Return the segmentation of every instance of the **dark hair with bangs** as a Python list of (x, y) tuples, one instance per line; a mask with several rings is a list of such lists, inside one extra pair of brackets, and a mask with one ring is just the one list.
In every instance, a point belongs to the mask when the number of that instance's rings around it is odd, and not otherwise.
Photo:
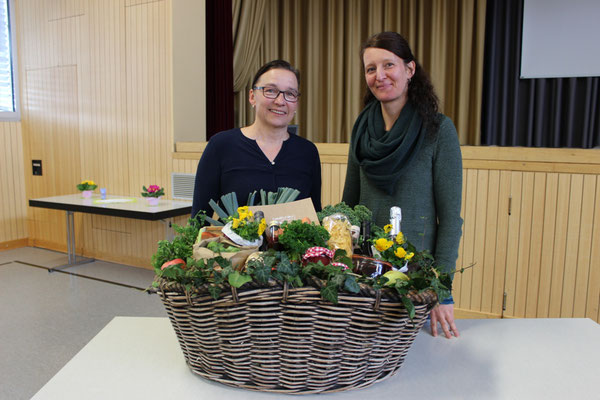
[(292, 72), (295, 74), (299, 87), (300, 83), (300, 72), (296, 69), (288, 62), (284, 60), (273, 60), (263, 65), (256, 73), (252, 82), (252, 87), (254, 87), (261, 76), (268, 71), (274, 69), (284, 69)]

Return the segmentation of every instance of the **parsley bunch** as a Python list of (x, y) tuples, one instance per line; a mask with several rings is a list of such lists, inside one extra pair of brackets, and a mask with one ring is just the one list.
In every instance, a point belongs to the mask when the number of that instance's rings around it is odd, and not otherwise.
[(288, 253), (291, 260), (300, 260), (302, 256), (308, 248), (316, 246), (322, 247), (326, 247), (328, 241), (330, 236), (328, 231), (322, 226), (311, 223), (305, 223), (299, 220), (295, 220), (290, 222), (284, 222), (281, 226), (283, 233), (278, 236), (278, 242)]

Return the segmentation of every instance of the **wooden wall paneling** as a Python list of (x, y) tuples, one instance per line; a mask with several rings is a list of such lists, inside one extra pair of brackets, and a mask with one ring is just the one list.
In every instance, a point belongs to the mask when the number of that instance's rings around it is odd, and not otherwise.
[(515, 299), (517, 272), (520, 239), (519, 234), (520, 229), (521, 207), (522, 177), (522, 172), (511, 171), (510, 210), (510, 215), (508, 227), (507, 255), (505, 273), (505, 291), (506, 295), (505, 308), (504, 316), (515, 316)]
[[(129, 124), (129, 167), (132, 176), (131, 191), (139, 193), (141, 186), (155, 183), (164, 186), (168, 185), (171, 160), (161, 155), (162, 151), (170, 154), (172, 147), (172, 132), (165, 122), (163, 132), (155, 117), (164, 114), (166, 121), (170, 121), (170, 111), (166, 109), (161, 110), (156, 100), (162, 92), (165, 96), (170, 96), (167, 89), (170, 79), (170, 70), (165, 67), (165, 71), (160, 71), (161, 58), (160, 49), (161, 41), (166, 43), (169, 39), (155, 37), (160, 25), (168, 23), (165, 1), (126, 7), (127, 23), (127, 76), (130, 83), (128, 87), (128, 103), (127, 107)], [(170, 104), (170, 97), (164, 102)], [(165, 28), (162, 33), (167, 33)]]
[[(476, 234), (476, 215), (477, 203), (476, 199), (477, 187), (477, 170), (467, 170), (467, 178), (463, 185), (466, 185), (466, 196), (463, 200), (465, 201), (465, 224), (463, 232), (464, 247), (463, 248), (463, 263), (468, 265), (474, 262), (474, 253)], [(460, 285), (460, 302), (457, 307), (469, 309), (471, 302), (473, 272), (473, 268), (465, 270), (461, 275)]]
[(502, 269), (496, 266), (495, 259), (498, 241), (498, 225), (500, 216), (499, 203), (499, 195), (500, 175), (499, 171), (485, 171), (488, 175), (485, 198), (486, 199), (485, 222), (485, 240), (481, 245), (481, 251), (483, 255), (481, 259), (482, 277), (480, 310), (483, 312), (501, 314), (501, 309), (493, 310), (494, 298), (497, 297), (502, 298), (503, 285), (501, 285), (500, 290), (496, 290), (496, 271)]
[(595, 203), (594, 210), (594, 217), (592, 238), (591, 245), (590, 268), (588, 283), (586, 310), (585, 317), (594, 319), (596, 322), (600, 321), (600, 176), (596, 176), (596, 190), (594, 199)]
[[(334, 164), (332, 166), (331, 186), (329, 187), (330, 193), (330, 204), (336, 204), (340, 202), (342, 197), (343, 193), (345, 178), (345, 171), (346, 165)], [(344, 170), (342, 173), (342, 169)]]
[(482, 311), (482, 289), (484, 285), (484, 278), (488, 275), (493, 275), (493, 265), (487, 265), (484, 263), (485, 251), (485, 245), (488, 239), (486, 234), (488, 199), (489, 172), (486, 170), (477, 170), (477, 186), (475, 194), (476, 198), (475, 217), (475, 228), (473, 258), (473, 262), (477, 263), (477, 267), (472, 269), (471, 298), (469, 309), (473, 310)]
[(0, 206), (0, 242), (10, 242), (22, 239), (27, 238), (27, 225), (25, 199), (25, 192), (23, 163), (23, 148), (21, 138), (21, 124), (18, 122), (1, 122), (0, 127), (0, 168)]
[(549, 311), (551, 291), (551, 286), (553, 275), (553, 267), (556, 263), (554, 257), (555, 253), (556, 227), (558, 192), (558, 181), (559, 175), (555, 173), (548, 173), (546, 176), (546, 183), (544, 197), (544, 214), (540, 261), (540, 266), (538, 296), (538, 302), (536, 314), (537, 317), (546, 318), (549, 316)]
[(567, 242), (569, 214), (569, 201), (571, 186), (571, 174), (559, 174), (558, 183), (558, 191), (556, 213), (556, 225), (554, 243), (554, 255), (553, 259), (551, 284), (549, 308), (548, 313), (550, 318), (559, 318), (561, 315), (561, 309), (563, 290), (563, 282), (567, 252), (566, 246)]
[(496, 234), (496, 248), (494, 258), (494, 280), (492, 304), (492, 314), (501, 315), (504, 313), (506, 285), (505, 287), (507, 262), (509, 250), (509, 227), (511, 215), (509, 213), (512, 206), (511, 199), (511, 189), (512, 173), (509, 171), (499, 171), (498, 208)]
[(528, 263), (528, 270), (526, 290), (525, 317), (536, 317), (538, 308), (540, 279), (541, 275), (541, 254), (543, 242), (543, 230), (545, 203), (546, 185), (546, 173), (533, 173), (533, 199), (532, 203), (530, 241)]
[[(36, 69), (27, 71), (28, 86), (25, 91), (28, 103), (27, 118), (22, 127), (28, 134), (29, 155), (34, 159), (41, 159), (43, 163), (43, 175), (32, 177), (32, 186), (29, 191), (30, 198), (72, 193), (74, 183), (78, 182), (80, 177), (78, 112), (76, 67), (72, 66)], [(35, 238), (44, 242), (60, 244), (59, 248), (66, 247), (65, 219), (64, 212), (36, 209), (33, 213), (35, 223)], [(80, 245), (81, 231), (77, 230), (76, 242)], [(80, 225), (80, 216), (76, 216), (76, 226)]]
[(325, 206), (331, 203), (331, 194), (328, 189), (331, 185), (331, 176), (332, 164), (328, 163), (321, 165), (322, 186), (322, 190), (321, 197), (322, 205)]
[[(596, 183), (597, 177), (592, 175), (585, 175), (583, 178), (583, 185), (581, 215), (581, 222), (578, 234), (579, 244), (576, 261), (577, 263), (577, 271), (575, 280), (574, 291), (573, 318), (583, 318), (586, 314), (586, 305), (588, 297), (588, 284), (591, 270), (591, 252), (593, 244), (592, 240), (593, 232), (594, 214)], [(597, 248), (600, 244), (596, 243)]]
[[(467, 170), (463, 168), (462, 174), (462, 178), (463, 186), (462, 184), (461, 205), (461, 211), (460, 215), (463, 220), (462, 233), (461, 239), (459, 243), (458, 255), (457, 262), (457, 268), (467, 267), (467, 265), (464, 260), (464, 248), (465, 232), (466, 216), (465, 212), (466, 202), (466, 192)], [(452, 284), (452, 292), (455, 304), (455, 308), (461, 308), (460, 297), (462, 282), (462, 273), (455, 273)]]
[(569, 217), (567, 227), (567, 234), (566, 255), (564, 267), (561, 310), (560, 316), (569, 318), (573, 316), (576, 276), (578, 268), (577, 262), (579, 245), (579, 229), (581, 222), (582, 199), (583, 185), (583, 175), (571, 175), (571, 187), (569, 203)]
[(512, 251), (517, 251), (518, 255), (514, 296), (514, 306), (513, 315), (521, 317), (525, 316), (525, 307), (527, 299), (527, 281), (529, 268), (529, 264), (531, 239), (531, 230), (533, 206), (533, 189), (534, 176), (532, 172), (523, 172), (522, 176), (521, 207), (521, 213), (518, 232), (519, 242), (518, 246)]

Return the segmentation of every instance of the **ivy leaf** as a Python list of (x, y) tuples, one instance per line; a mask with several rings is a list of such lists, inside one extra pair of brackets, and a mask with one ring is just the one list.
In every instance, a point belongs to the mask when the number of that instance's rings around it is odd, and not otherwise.
[(184, 270), (182, 269), (178, 266), (170, 266), (161, 271), (161, 276), (167, 278), (174, 280), (178, 280), (176, 279), (184, 275)]
[(338, 302), (338, 290), (336, 286), (329, 283), (324, 287), (322, 288), (320, 292), (322, 297), (326, 300), (330, 301), (332, 303), (337, 304)]
[(403, 304), (407, 310), (409, 315), (409, 318), (412, 320), (414, 318), (415, 314), (415, 309), (414, 305), (411, 300), (407, 297), (402, 295), (401, 300)]
[(252, 278), (249, 276), (244, 274), (240, 274), (238, 271), (234, 271), (228, 275), (228, 281), (230, 285), (234, 287), (239, 288), (245, 284), (246, 283), (252, 281)]
[(353, 293), (357, 293), (360, 291), (360, 287), (356, 281), (356, 277), (352, 275), (346, 275), (346, 277), (344, 283), (344, 287), (346, 291)]
[(302, 280), (299, 276), (296, 276), (291, 283), (293, 287), (303, 287), (304, 285), (303, 281)]
[(254, 275), (259, 283), (266, 284), (267, 284), (271, 276), (271, 267), (266, 265), (259, 265), (261, 266), (256, 266), (254, 271)]
[(294, 271), (291, 263), (287, 257), (282, 257), (282, 258), (277, 267), (277, 271), (282, 274), (289, 275), (293, 275)]
[(212, 285), (211, 284), (208, 288), (208, 291), (212, 298), (216, 300), (218, 299), (220, 294), (222, 290), (220, 286)]
[(344, 284), (346, 277), (346, 275), (344, 274), (339, 274), (332, 276), (329, 280), (328, 285), (330, 284), (334, 285), (339, 288), (340, 287)]

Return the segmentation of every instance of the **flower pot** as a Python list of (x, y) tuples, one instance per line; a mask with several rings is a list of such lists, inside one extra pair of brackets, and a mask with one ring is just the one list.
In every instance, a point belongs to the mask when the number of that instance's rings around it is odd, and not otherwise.
[(149, 206), (157, 206), (160, 198), (156, 197), (148, 197), (146, 198)]
[(86, 190), (82, 191), (82, 197), (88, 199), (92, 197), (92, 195), (93, 191), (91, 190)]

